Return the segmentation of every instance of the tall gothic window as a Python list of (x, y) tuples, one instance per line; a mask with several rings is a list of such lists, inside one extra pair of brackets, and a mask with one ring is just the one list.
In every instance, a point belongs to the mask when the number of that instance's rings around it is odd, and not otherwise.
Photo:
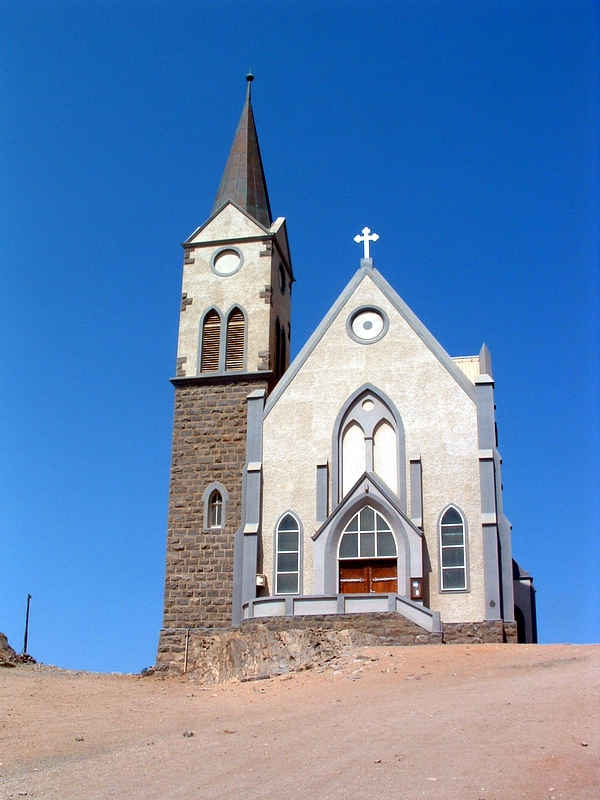
[(275, 594), (297, 594), (299, 590), (300, 564), (300, 528), (298, 520), (292, 514), (287, 513), (279, 522), (276, 532), (276, 579)]
[(365, 391), (355, 401), (348, 410), (341, 421), (338, 446), (339, 456), (339, 480), (341, 497), (345, 496), (364, 472), (375, 472), (395, 493), (399, 493), (399, 440), (395, 418), (385, 403), (373, 392)]
[(200, 372), (216, 372), (219, 368), (220, 340), (221, 328), (221, 320), (217, 311), (212, 309), (205, 315), (202, 330), (201, 359)]
[(215, 489), (210, 495), (208, 505), (208, 528), (221, 528), (223, 525), (223, 500), (219, 491)]
[(226, 335), (225, 370), (242, 370), (244, 366), (245, 319), (242, 311), (238, 308), (234, 308), (230, 313), (227, 320)]
[(465, 530), (464, 521), (459, 511), (451, 506), (443, 515), (440, 522), (441, 585), (443, 590), (466, 590), (466, 563)]

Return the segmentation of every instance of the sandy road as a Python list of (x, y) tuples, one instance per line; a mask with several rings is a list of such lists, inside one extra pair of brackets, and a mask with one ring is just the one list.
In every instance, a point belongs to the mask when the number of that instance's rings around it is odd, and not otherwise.
[(600, 798), (600, 646), (539, 646), (485, 645), (362, 649), (347, 657), (341, 666), (262, 681), (203, 688), (192, 680), (73, 673), (29, 665), (0, 671), (0, 797), (54, 800), (122, 798), (205, 800), (314, 797), (322, 800), (404, 798), (492, 799), (509, 798)]

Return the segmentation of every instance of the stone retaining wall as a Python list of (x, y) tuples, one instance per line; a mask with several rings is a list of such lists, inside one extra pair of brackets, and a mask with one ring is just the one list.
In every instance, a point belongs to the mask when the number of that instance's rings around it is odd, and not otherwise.
[(242, 630), (249, 631), (261, 625), (272, 631), (295, 629), (320, 629), (326, 631), (350, 630), (359, 632), (373, 638), (369, 643), (375, 645), (404, 645), (441, 643), (441, 634), (430, 633), (400, 614), (392, 612), (375, 612), (373, 613), (311, 615), (288, 617), (276, 617), (256, 618), (243, 621)]
[(443, 642), (447, 644), (473, 644), (488, 643), (517, 642), (516, 623), (504, 623), (500, 621), (483, 621), (477, 622), (443, 623)]

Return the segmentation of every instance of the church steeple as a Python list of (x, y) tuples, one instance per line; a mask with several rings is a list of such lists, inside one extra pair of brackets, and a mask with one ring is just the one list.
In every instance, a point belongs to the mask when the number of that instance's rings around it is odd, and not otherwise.
[(271, 211), (254, 118), (251, 100), (251, 86), (254, 76), (250, 73), (246, 76), (247, 84), (246, 97), (231, 149), (219, 187), (213, 209), (213, 214), (222, 208), (227, 202), (232, 201), (247, 212), (265, 227), (270, 227), (272, 222)]

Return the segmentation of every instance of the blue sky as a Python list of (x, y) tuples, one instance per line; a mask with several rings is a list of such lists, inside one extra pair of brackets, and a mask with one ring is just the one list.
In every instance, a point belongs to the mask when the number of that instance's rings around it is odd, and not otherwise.
[(20, 648), (26, 592), (33, 594), (29, 650), (42, 661), (75, 668), (134, 671), (153, 663), (161, 616), (174, 369), (183, 239), (209, 215), (242, 104), (248, 66), (255, 71), (253, 98), (273, 212), (287, 217), (295, 272), (292, 345), (295, 354), (356, 269), (361, 252), (351, 237), (367, 224), (382, 236), (374, 249), (375, 264), (452, 355), (477, 353), (484, 339), (492, 349), (507, 514), (512, 522), (514, 555), (536, 578), (541, 641), (598, 642), (598, 327), (598, 4), (590, 2), (516, 2), (232, 3), (54, 3), (2, 4), (2, 169), (6, 188), (1, 241), (4, 269), (4, 439), (0, 603), (0, 629)]

